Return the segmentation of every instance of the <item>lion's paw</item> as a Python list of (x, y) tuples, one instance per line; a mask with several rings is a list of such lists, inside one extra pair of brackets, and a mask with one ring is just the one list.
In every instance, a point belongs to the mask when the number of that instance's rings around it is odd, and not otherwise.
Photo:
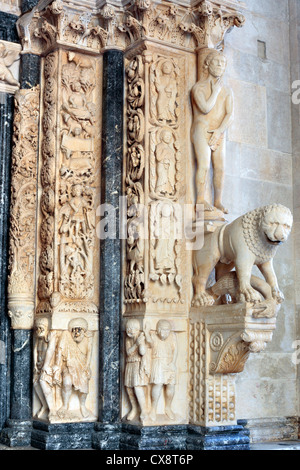
[(280, 289), (276, 287), (272, 289), (272, 296), (273, 298), (277, 303), (278, 304), (282, 303), (285, 299), (284, 294), (279, 290)]
[(255, 303), (260, 302), (261, 302), (262, 299), (261, 296), (258, 291), (257, 291), (250, 286), (242, 289), (240, 289), (239, 300), (243, 302)]
[(208, 306), (212, 306), (215, 302), (213, 297), (206, 292), (202, 292), (202, 293), (195, 295), (193, 299), (193, 306), (198, 307)]

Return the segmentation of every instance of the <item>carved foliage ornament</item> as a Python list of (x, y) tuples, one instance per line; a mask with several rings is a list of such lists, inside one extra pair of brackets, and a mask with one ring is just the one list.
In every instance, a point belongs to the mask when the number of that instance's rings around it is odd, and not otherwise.
[(190, 8), (166, 3), (157, 3), (151, 0), (141, 0), (132, 2), (126, 8), (117, 8), (107, 4), (96, 14), (78, 12), (57, 0), (39, 12), (37, 7), (22, 16), (18, 21), (18, 28), (24, 50), (39, 54), (44, 52), (58, 42), (86, 47), (95, 51), (108, 46), (116, 46), (123, 49), (141, 39), (152, 38), (185, 48), (206, 47), (222, 47), (224, 36), (233, 26), (241, 27), (246, 19), (234, 9), (226, 6), (222, 7), (206, 0), (201, 1), (200, 6)]
[(35, 248), (36, 204), (37, 149), (38, 143), (39, 99), (39, 87), (27, 90), (21, 90), (16, 93), (15, 98), (14, 132), (13, 137), (12, 164), (11, 204), (9, 263), (8, 292), (9, 300), (9, 310), (13, 327), (23, 328), (32, 327), (33, 315), (34, 283)]

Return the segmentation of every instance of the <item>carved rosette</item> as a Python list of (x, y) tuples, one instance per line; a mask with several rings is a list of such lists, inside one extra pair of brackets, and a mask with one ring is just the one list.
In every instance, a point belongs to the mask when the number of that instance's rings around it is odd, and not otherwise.
[(12, 163), (11, 204), (10, 229), (9, 235), (10, 241), (9, 256), (8, 299), (8, 312), (12, 322), (12, 328), (19, 329), (31, 329), (33, 325), (34, 313), (35, 237), (36, 215), (36, 189), (39, 107), (39, 87), (31, 89), (18, 91), (15, 95), (15, 106)]

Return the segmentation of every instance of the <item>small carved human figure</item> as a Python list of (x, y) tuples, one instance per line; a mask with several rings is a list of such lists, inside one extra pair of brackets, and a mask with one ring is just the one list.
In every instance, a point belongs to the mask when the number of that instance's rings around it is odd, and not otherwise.
[(164, 123), (170, 122), (172, 123), (176, 121), (176, 116), (175, 112), (176, 108), (177, 86), (176, 80), (174, 76), (174, 66), (170, 60), (166, 60), (162, 65), (159, 73), (155, 83), (156, 90), (158, 94), (157, 101), (156, 100), (157, 119)]
[(175, 156), (175, 151), (173, 143), (173, 139), (171, 131), (164, 129), (161, 134), (161, 142), (157, 146), (155, 152), (157, 164), (157, 173), (156, 192), (161, 195), (166, 196), (173, 195), (175, 191), (175, 165), (176, 161)]
[(36, 415), (38, 418), (45, 417), (48, 411), (50, 419), (54, 411), (53, 380), (53, 372), (52, 368), (54, 361), (56, 342), (56, 331), (49, 331), (49, 320), (46, 318), (38, 318), (35, 322), (35, 334), (34, 357), (34, 364), (33, 379), (34, 389), (41, 403), (41, 407)]
[[(213, 211), (214, 207), (225, 213), (229, 211), (223, 207), (222, 201), (224, 182), (224, 169), (226, 148), (224, 134), (232, 122), (233, 118), (233, 98), (232, 91), (221, 83), (221, 79), (225, 71), (227, 62), (225, 56), (219, 52), (214, 50), (208, 54), (205, 60), (205, 68), (207, 71), (207, 77), (198, 81), (194, 86), (192, 90), (192, 103), (194, 118), (191, 133), (192, 141), (194, 146), (197, 164), (196, 178), (197, 198), (197, 204), (204, 204), (204, 211)], [(211, 161), (213, 168), (214, 206), (205, 200), (205, 193)]]
[(68, 325), (68, 330), (63, 332), (57, 346), (56, 362), (53, 368), (54, 374), (54, 380), (61, 388), (63, 406), (58, 410), (58, 414), (63, 417), (67, 412), (71, 396), (73, 390), (77, 392), (79, 400), (81, 413), (84, 418), (90, 417), (90, 413), (86, 406), (86, 401), (89, 390), (89, 383), (91, 376), (90, 364), (92, 351), (92, 333), (88, 331), (88, 325), (85, 319), (81, 318), (75, 318), (70, 321)]
[(147, 365), (147, 347), (144, 333), (140, 331), (139, 321), (136, 319), (129, 319), (126, 324), (126, 335), (127, 335), (125, 344), (126, 354), (125, 378), (124, 382), (131, 406), (131, 409), (127, 416), (127, 420), (131, 421), (137, 416), (140, 408), (140, 417), (141, 421), (147, 417), (146, 388), (149, 382), (149, 373)]
[(156, 214), (158, 221), (156, 228), (158, 229), (155, 235), (157, 239), (154, 255), (155, 259), (155, 268), (161, 275), (165, 272), (174, 274), (176, 272), (175, 265), (175, 252), (174, 250), (175, 246), (174, 229), (175, 231), (174, 211), (173, 206), (167, 203), (165, 203), (158, 206), (158, 210)]
[(175, 394), (176, 374), (177, 342), (175, 334), (172, 330), (170, 322), (166, 320), (159, 320), (156, 326), (156, 332), (149, 332), (149, 330), (145, 330), (146, 341), (152, 349), (152, 354), (150, 380), (150, 384), (152, 384), (151, 397), (151, 406), (150, 417), (153, 422), (156, 418), (158, 402), (161, 396), (162, 392), (164, 392), (165, 404), (165, 413), (169, 419), (174, 420), (175, 417), (171, 406)]
[(77, 239), (80, 229), (84, 233), (86, 233), (88, 222), (88, 218), (87, 214), (89, 206), (87, 201), (85, 199), (83, 193), (83, 186), (80, 184), (76, 184), (72, 187), (71, 198), (69, 204), (72, 210), (71, 217), (71, 230), (73, 227), (74, 235), (74, 239)]

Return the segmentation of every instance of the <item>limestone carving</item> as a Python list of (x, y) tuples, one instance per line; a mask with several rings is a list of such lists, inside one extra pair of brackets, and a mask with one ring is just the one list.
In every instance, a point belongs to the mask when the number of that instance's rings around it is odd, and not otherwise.
[(37, 151), (38, 143), (39, 99), (39, 88), (20, 90), (15, 94), (15, 107), (12, 164), (11, 209), (10, 232), (10, 248), (8, 290), (8, 308), (13, 328), (32, 328), (33, 322), (35, 246), (36, 204)]
[(163, 392), (165, 401), (165, 414), (170, 420), (174, 420), (175, 416), (172, 408), (172, 404), (175, 393), (176, 377), (177, 341), (176, 336), (169, 321), (165, 320), (159, 320), (157, 323), (155, 332), (148, 331), (148, 327), (145, 331), (146, 339), (152, 350), (150, 379), (149, 381), (152, 386), (151, 393), (151, 404), (150, 419), (155, 422), (156, 418), (158, 402)]
[[(231, 124), (233, 117), (233, 98), (232, 91), (223, 85), (221, 80), (226, 68), (226, 56), (214, 50), (209, 52), (205, 60), (205, 68), (206, 72), (205, 76), (198, 81), (193, 88), (191, 93), (194, 116), (191, 134), (194, 146), (197, 165), (196, 177), (197, 199), (197, 204), (204, 204), (204, 211), (213, 211), (214, 207), (224, 213), (229, 212), (224, 207), (222, 201), (224, 182), (224, 171), (226, 147), (224, 133)], [(205, 197), (210, 165), (212, 161), (213, 169), (214, 204), (210, 204)]]
[(0, 44), (0, 80), (10, 85), (19, 87), (20, 83), (14, 77), (10, 69), (9, 69), (13, 64), (15, 62), (19, 59), (19, 50), (9, 50), (5, 43), (1, 41)]
[(45, 83), (43, 95), (44, 108), (44, 112), (42, 120), (42, 128), (43, 132), (42, 141), (42, 158), (41, 179), (42, 193), (40, 206), (41, 210), (42, 222), (40, 228), (40, 255), (38, 285), (38, 296), (41, 301), (49, 299), (54, 289), (53, 255), (54, 225), (54, 214), (53, 197), (49, 196), (54, 194), (55, 180), (55, 155), (56, 149), (55, 134), (57, 99), (57, 86), (55, 78), (57, 71), (57, 53), (51, 53), (46, 57), (44, 68)]
[(138, 414), (142, 422), (147, 416), (147, 387), (149, 383), (149, 376), (150, 372), (149, 367), (149, 354), (147, 354), (148, 346), (147, 346), (144, 332), (140, 332), (140, 325), (138, 320), (134, 319), (129, 319), (126, 324), (126, 335), (127, 335), (125, 347), (126, 353), (126, 363), (124, 383), (129, 398), (131, 409), (126, 418), (129, 421), (133, 420)]
[(81, 318), (76, 318), (69, 321), (68, 330), (63, 331), (57, 344), (56, 359), (53, 368), (53, 376), (54, 382), (61, 388), (62, 401), (62, 405), (57, 412), (58, 416), (63, 419), (72, 418), (72, 413), (68, 410), (71, 396), (73, 391), (78, 395), (80, 410), (83, 419), (87, 419), (91, 417), (91, 413), (86, 407), (86, 401), (89, 390), (89, 383), (91, 376), (90, 364), (92, 351), (92, 341), (93, 333), (88, 331), (88, 325), (85, 319)]
[(53, 370), (57, 339), (57, 335), (55, 331), (50, 330), (50, 323), (48, 318), (44, 317), (35, 319), (35, 334), (34, 357), (34, 362), (33, 379), (34, 389), (40, 402), (41, 406), (37, 412), (35, 417), (42, 419), (49, 418), (50, 421), (55, 414), (55, 398), (54, 393)]
[(290, 210), (279, 204), (275, 204), (260, 208), (250, 212), (231, 223), (219, 227), (215, 232), (206, 235), (204, 247), (200, 250), (194, 252), (193, 259), (194, 275), (193, 279), (194, 289), (194, 305), (212, 305), (214, 301), (213, 297), (206, 291), (206, 286), (209, 275), (216, 265), (223, 269), (227, 265), (227, 273), (235, 267), (238, 283), (237, 297), (239, 301), (243, 301), (256, 303), (262, 300), (260, 293), (251, 286), (251, 273), (253, 265), (257, 265), (261, 271), (271, 289), (273, 299), (280, 304), (284, 298), (279, 289), (273, 266), (273, 258), (277, 252), (278, 246), (286, 241), (292, 228), (293, 218)]
[(168, 125), (173, 126), (177, 124), (179, 111), (178, 102), (178, 83), (179, 67), (173, 59), (163, 58), (161, 57), (152, 63), (150, 79), (152, 83), (151, 104), (152, 105), (151, 112), (154, 120), (153, 123), (157, 122), (164, 125), (168, 124)]
[(130, 61), (126, 67), (127, 85), (127, 167), (126, 189), (128, 222), (127, 223), (127, 270), (124, 283), (125, 285), (125, 301), (130, 303), (139, 302), (143, 299), (144, 285), (144, 251), (145, 247), (144, 220), (144, 192), (142, 182), (145, 164), (144, 157), (144, 103), (145, 99), (144, 92), (144, 66), (142, 56), (137, 56)]

